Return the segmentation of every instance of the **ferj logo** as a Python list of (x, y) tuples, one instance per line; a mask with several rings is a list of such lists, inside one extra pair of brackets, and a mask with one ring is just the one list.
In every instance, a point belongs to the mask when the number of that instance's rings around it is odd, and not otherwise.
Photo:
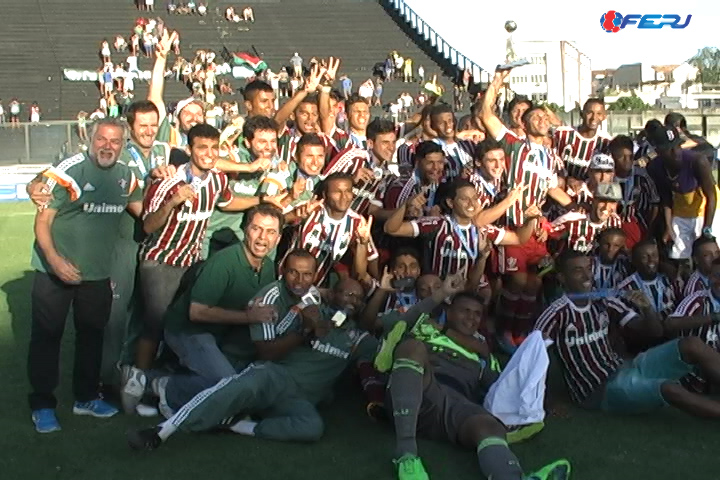
[(689, 25), (692, 15), (687, 15), (683, 23), (681, 23), (682, 19), (680, 15), (674, 14), (647, 14), (643, 15), (635, 14), (623, 15), (612, 9), (601, 15), (600, 23), (603, 30), (609, 33), (615, 33), (623, 29), (629, 25), (636, 25), (638, 29), (659, 29), (665, 26), (668, 26), (674, 29), (683, 29)]

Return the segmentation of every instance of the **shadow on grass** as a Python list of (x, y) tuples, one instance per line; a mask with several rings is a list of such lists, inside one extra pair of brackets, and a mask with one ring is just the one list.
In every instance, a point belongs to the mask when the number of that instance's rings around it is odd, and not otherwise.
[(0, 288), (5, 294), (9, 309), (11, 324), (12, 335), (16, 348), (26, 351), (30, 333), (31, 319), (31, 306), (30, 297), (34, 275), (33, 271), (24, 271), (19, 278), (15, 278), (4, 283)]

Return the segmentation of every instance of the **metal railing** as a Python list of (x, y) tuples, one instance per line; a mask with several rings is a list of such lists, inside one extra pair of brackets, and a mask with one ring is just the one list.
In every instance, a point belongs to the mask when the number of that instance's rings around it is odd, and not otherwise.
[[(47, 164), (75, 153), (79, 152), (80, 140), (77, 121), (45, 121), (38, 123), (21, 123), (17, 126), (13, 126), (8, 122), (0, 124), (0, 165), (6, 166), (20, 164)], [(87, 122), (88, 133), (92, 122)]]
[(477, 64), (471, 60), (447, 43), (429, 24), (416, 14), (414, 10), (406, 4), (404, 0), (385, 0), (387, 4), (393, 7), (408, 24), (423, 38), (444, 58), (448, 60), (455, 65), (461, 70), (470, 69), (472, 76), (476, 82), (480, 80), (483, 69)]

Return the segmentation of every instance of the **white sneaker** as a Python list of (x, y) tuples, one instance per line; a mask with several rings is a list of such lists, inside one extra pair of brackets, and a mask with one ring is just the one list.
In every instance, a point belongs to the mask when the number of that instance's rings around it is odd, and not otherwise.
[(145, 388), (147, 383), (147, 379), (143, 371), (133, 366), (122, 366), (122, 381), (121, 400), (123, 409), (128, 416), (136, 413), (136, 408), (142, 399), (145, 392)]

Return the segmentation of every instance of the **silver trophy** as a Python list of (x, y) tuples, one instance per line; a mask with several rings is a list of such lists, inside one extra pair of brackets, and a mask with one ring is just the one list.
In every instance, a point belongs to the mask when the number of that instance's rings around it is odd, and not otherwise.
[(517, 28), (517, 23), (509, 19), (505, 24), (504, 28), (508, 33), (506, 44), (506, 63), (497, 67), (497, 70), (510, 70), (510, 69), (530, 64), (530, 62), (526, 59), (519, 59), (515, 51), (512, 34)]

